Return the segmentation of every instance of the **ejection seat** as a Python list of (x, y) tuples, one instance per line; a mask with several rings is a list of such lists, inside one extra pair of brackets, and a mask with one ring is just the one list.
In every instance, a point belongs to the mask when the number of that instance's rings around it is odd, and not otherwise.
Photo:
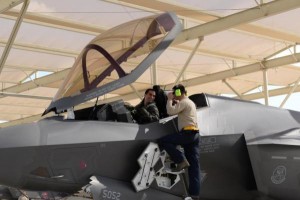
[(161, 89), (159, 85), (155, 85), (153, 86), (153, 90), (154, 90), (156, 94), (155, 101), (157, 107), (159, 111), (159, 115), (160, 119), (165, 118), (169, 116), (167, 113), (166, 106), (167, 100), (167, 96), (165, 92)]
[(123, 100), (117, 100), (119, 101), (115, 101), (108, 104), (106, 104), (99, 109), (97, 113), (97, 119), (100, 121), (111, 121), (126, 122), (133, 123), (133, 121), (132, 117), (130, 113), (126, 108), (124, 104)]

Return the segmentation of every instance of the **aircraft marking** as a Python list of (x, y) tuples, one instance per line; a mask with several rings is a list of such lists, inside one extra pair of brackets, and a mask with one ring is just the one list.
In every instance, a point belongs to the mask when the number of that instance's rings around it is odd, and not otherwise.
[(220, 148), (220, 144), (217, 143), (217, 138), (215, 137), (209, 137), (205, 138), (201, 138), (200, 147), (200, 153), (211, 153)]
[(86, 168), (87, 167), (87, 163), (83, 160), (81, 160), (79, 166), (80, 164), (80, 169), (82, 170)]
[(103, 191), (103, 198), (108, 199), (120, 200), (121, 194), (120, 192), (113, 191), (105, 189)]
[(276, 185), (283, 183), (286, 179), (286, 174), (287, 170), (285, 166), (281, 165), (278, 166), (274, 169), (273, 174), (271, 177), (271, 181), (275, 184), (278, 184)]
[(201, 170), (200, 174), (201, 176), (201, 180), (200, 178), (201, 182), (202, 183), (207, 179), (208, 173), (206, 171), (202, 170)]
[(278, 159), (282, 160), (283, 159), (287, 159), (287, 157), (285, 156), (273, 156), (270, 158), (274, 159)]

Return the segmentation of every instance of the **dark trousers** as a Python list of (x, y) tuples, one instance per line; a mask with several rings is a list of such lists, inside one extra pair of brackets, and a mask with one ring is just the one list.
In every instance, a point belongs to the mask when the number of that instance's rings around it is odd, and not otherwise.
[[(188, 168), (189, 182), (189, 194), (194, 196), (198, 196), (200, 192), (200, 165), (199, 161), (200, 156), (199, 145), (199, 131), (180, 131), (179, 133), (168, 135), (160, 139), (159, 138), (159, 142), (160, 148), (166, 150), (167, 152), (175, 163), (180, 163), (186, 158), (190, 164), (190, 167)], [(184, 156), (181, 151), (176, 148), (177, 145), (181, 145), (184, 150)]]

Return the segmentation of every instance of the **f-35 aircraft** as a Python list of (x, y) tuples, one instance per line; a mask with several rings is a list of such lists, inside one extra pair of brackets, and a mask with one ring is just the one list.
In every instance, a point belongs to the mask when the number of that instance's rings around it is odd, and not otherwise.
[[(177, 133), (177, 116), (163, 118), (156, 122), (145, 124), (138, 124), (134, 122), (122, 99), (116, 101), (79, 110), (74, 110), (75, 119), (65, 119), (60, 114), (78, 105), (126, 86), (136, 81), (172, 42), (181, 31), (181, 23), (173, 13), (165, 13), (125, 23), (101, 34), (89, 43), (78, 57), (70, 73), (44, 114), (55, 112), (57, 116), (45, 118), (37, 122), (0, 129), (0, 184), (33, 199), (62, 199), (72, 195), (77, 195), (87, 199), (105, 200), (109, 199), (120, 200), (177, 200), (187, 198), (187, 172), (173, 173), (170, 169), (173, 164), (164, 151), (160, 151), (156, 143), (157, 139), (168, 134)], [(201, 197), (208, 199), (269, 199), (296, 200), (300, 199), (299, 181), (300, 163), (299, 139), (300, 131), (299, 126), (300, 114), (296, 112), (264, 106), (256, 103), (204, 94), (195, 94), (189, 97), (196, 103), (201, 135)]]

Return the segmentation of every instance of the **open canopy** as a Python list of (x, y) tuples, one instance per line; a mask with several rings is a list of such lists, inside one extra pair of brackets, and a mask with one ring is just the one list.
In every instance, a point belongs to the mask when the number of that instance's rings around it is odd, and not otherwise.
[(171, 13), (164, 13), (166, 14), (157, 15), (133, 21), (120, 25), (105, 32), (100, 35), (93, 40), (86, 46), (78, 57), (74, 65), (50, 105), (44, 113), (45, 114), (51, 111), (58, 113), (62, 112), (66, 109), (97, 97), (105, 94), (134, 82), (158, 57), (171, 43), (174, 39), (181, 31), (181, 24), (175, 15)]

